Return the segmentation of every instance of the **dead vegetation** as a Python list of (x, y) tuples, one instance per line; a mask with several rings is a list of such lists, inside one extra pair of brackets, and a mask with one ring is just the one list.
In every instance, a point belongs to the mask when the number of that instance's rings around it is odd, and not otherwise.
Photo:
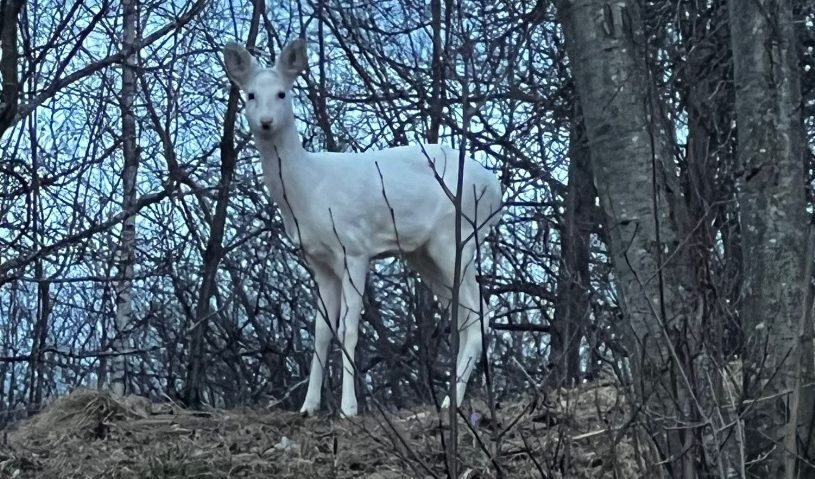
[[(0, 477), (33, 478), (352, 478), (446, 477), (439, 428), (447, 428), (433, 409), (402, 412), (394, 415), (368, 414), (352, 421), (323, 417), (305, 419), (295, 412), (276, 410), (225, 410), (189, 411), (170, 404), (155, 404), (134, 396), (122, 398), (103, 392), (80, 389), (52, 403), (42, 413), (6, 432), (0, 452)], [(469, 479), (496, 476), (496, 463), (507, 478), (639, 477), (631, 432), (618, 429), (625, 421), (622, 394), (612, 384), (586, 384), (545, 401), (531, 398), (499, 408), (495, 425), (477, 410), (462, 411), (460, 457), (462, 476)], [(475, 427), (470, 428), (463, 418), (469, 416)]]

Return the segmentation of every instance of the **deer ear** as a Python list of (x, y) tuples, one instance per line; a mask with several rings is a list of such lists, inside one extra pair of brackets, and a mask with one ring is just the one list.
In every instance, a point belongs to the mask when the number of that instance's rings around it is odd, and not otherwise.
[(277, 61), (276, 66), (278, 73), (288, 80), (292, 82), (302, 73), (305, 71), (308, 65), (306, 43), (304, 39), (299, 38), (288, 43), (281, 51)]
[(230, 42), (224, 46), (223, 51), (224, 60), (227, 74), (232, 82), (242, 89), (245, 86), (254, 74), (257, 66), (256, 61), (249, 51), (239, 44), (234, 42)]

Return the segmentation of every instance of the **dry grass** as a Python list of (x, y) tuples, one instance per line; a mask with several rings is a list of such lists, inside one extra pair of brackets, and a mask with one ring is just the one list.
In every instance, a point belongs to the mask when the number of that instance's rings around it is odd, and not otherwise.
[[(431, 409), (403, 412), (384, 419), (380, 414), (368, 414), (352, 421), (323, 417), (303, 419), (298, 413), (278, 410), (216, 410), (195, 413), (169, 404), (154, 404), (137, 397), (118, 398), (104, 392), (79, 390), (52, 403), (44, 412), (18, 425), (0, 448), (0, 477), (25, 478), (349, 478), (387, 479), (409, 477), (446, 477), (443, 450), (439, 439), (440, 417)], [(613, 427), (624, 422), (622, 397), (613, 385), (586, 385), (559, 394), (546, 409), (534, 398), (506, 406), (498, 411), (499, 442), (494, 440), (493, 427), (484, 419), (477, 427), (481, 444), (461, 419), (460, 470), (463, 478), (496, 477), (495, 462), (499, 465), (507, 478), (639, 477), (629, 433), (621, 434)], [(489, 457), (499, 451), (494, 461)]]

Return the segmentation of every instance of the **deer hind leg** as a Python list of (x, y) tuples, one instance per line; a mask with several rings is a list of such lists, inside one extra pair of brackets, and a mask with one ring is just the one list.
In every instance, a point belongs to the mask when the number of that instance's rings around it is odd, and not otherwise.
[(442, 304), (442, 308), (447, 308), (451, 300), (451, 292), (450, 287), (446, 285), (446, 279), (433, 260), (429, 257), (424, 249), (416, 251), (405, 255), (410, 267), (419, 274), (422, 280)]
[[(469, 242), (462, 248), (462, 269), (459, 285), (459, 303), (456, 322), (459, 338), (459, 347), (456, 363), (456, 400), (457, 406), (461, 405), (469, 378), (481, 356), (483, 338), (488, 329), (488, 320), (480, 315), (482, 308), (486, 314), (486, 305), (480, 299), (480, 289), (476, 280), (474, 263), (475, 243)], [(431, 241), (422, 251), (423, 255), (414, 254), (411, 263), (419, 266), (417, 269), (439, 298), (450, 304), (452, 299), (452, 287), (454, 280), (455, 241), (443, 236)], [(445, 397), (441, 407), (448, 407), (450, 402), (449, 397)]]
[[(456, 379), (456, 405), (460, 406), (463, 400), (468, 382), (473, 370), (481, 359), (484, 338), (489, 329), (486, 305), (480, 298), (479, 286), (476, 279), (474, 268), (475, 264), (470, 264), (467, 270), (463, 272), (460, 288), (460, 298), (458, 311), (459, 349), (457, 358)], [(449, 398), (446, 398), (443, 407), (449, 406)], [(484, 316), (480, 315), (483, 310)]]
[(315, 262), (309, 262), (317, 287), (317, 301), (314, 322), (315, 333), (314, 338), (314, 352), (310, 370), (308, 387), (305, 399), (300, 411), (303, 415), (312, 415), (318, 410), (320, 406), (324, 369), (327, 359), (327, 355), (332, 336), (332, 332), (335, 328), (340, 306), (340, 281), (329, 268)]

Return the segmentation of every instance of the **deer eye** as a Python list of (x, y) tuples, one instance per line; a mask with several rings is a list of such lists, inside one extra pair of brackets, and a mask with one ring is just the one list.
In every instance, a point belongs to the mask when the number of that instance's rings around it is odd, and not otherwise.
[(255, 94), (253, 93), (249, 93), (248, 95), (248, 99), (250, 100), (254, 100), (255, 98)]
[(286, 94), (286, 93), (281, 91), (277, 94), (278, 98), (283, 99), (285, 98)]

